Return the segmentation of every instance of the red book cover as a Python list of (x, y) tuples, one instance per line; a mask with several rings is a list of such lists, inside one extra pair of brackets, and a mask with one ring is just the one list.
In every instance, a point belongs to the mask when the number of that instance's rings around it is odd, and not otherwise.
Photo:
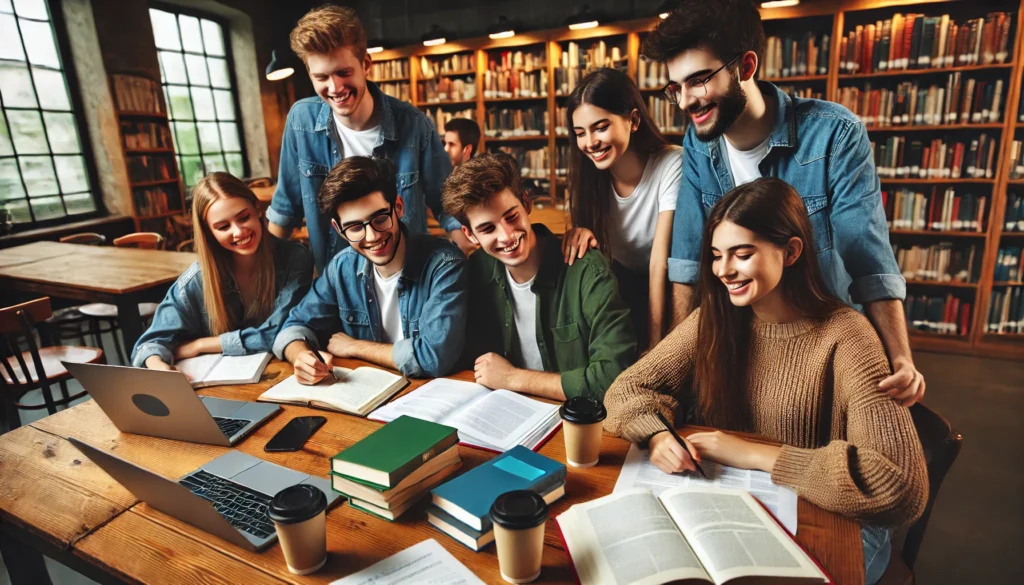
[(864, 30), (863, 53), (861, 57), (862, 69), (862, 73), (869, 73), (874, 72), (872, 68), (875, 37), (875, 24), (868, 24)]
[(968, 332), (969, 319), (971, 310), (971, 303), (965, 303), (961, 304), (960, 311), (959, 327), (958, 334), (961, 335), (966, 335)]
[(952, 169), (953, 167), (952, 178), (960, 178), (962, 170), (964, 151), (964, 144), (961, 142), (957, 142), (954, 147), (953, 164)]
[[(957, 221), (959, 216), (959, 209), (961, 201), (961, 196), (958, 195), (954, 197), (952, 209), (951, 216), (950, 218), (951, 222)], [(957, 229), (962, 229), (962, 225), (960, 228), (954, 228)]]
[(912, 44), (912, 36), (915, 19), (919, 17), (914, 14), (908, 14), (904, 24), (904, 30), (903, 45), (901, 53), (902, 57), (901, 58), (902, 68), (909, 68), (909, 60)]
[(889, 56), (890, 64), (889, 68), (901, 68), (902, 46), (903, 42), (905, 17), (901, 14), (894, 14), (892, 21), (892, 28), (890, 36), (890, 52)]
[(840, 41), (840, 45), (839, 54), (841, 57), (842, 61), (840, 64), (840, 70), (845, 72), (847, 70), (848, 54), (847, 55), (848, 47), (848, 37), (843, 37)]

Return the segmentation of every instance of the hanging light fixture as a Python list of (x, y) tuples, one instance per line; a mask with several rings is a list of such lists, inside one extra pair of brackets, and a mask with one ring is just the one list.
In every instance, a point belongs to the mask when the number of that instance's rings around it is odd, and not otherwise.
[(569, 29), (574, 30), (580, 30), (598, 27), (600, 23), (598, 15), (590, 10), (589, 5), (585, 5), (583, 9), (575, 15), (569, 17), (565, 22)]
[(498, 22), (487, 29), (487, 33), (490, 39), (501, 39), (513, 37), (516, 33), (515, 28), (511, 22), (504, 16), (498, 16)]
[(294, 68), (291, 64), (286, 52), (283, 52), (282, 58), (278, 58), (276, 49), (272, 51), (272, 58), (265, 71), (266, 79), (270, 81), (275, 81), (284, 79), (294, 74)]
[(678, 1), (671, 0), (667, 0), (662, 3), (658, 10), (658, 14), (659, 18), (663, 20), (667, 18), (674, 9), (678, 7)]
[(761, 2), (760, 6), (765, 9), (778, 8), (794, 6), (800, 4), (800, 0), (773, 0)]
[(422, 42), (424, 46), (430, 47), (445, 44), (447, 40), (445, 33), (438, 25), (434, 24), (429, 32), (422, 36)]
[(374, 54), (382, 52), (384, 49), (384, 43), (381, 41), (376, 39), (368, 40), (366, 52), (369, 54)]

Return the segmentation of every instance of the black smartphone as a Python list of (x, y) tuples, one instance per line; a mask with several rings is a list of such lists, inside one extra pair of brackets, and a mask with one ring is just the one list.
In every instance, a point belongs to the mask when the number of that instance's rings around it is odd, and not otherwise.
[(321, 416), (306, 416), (293, 418), (265, 445), (265, 452), (290, 452), (300, 450), (308, 439), (326, 422), (326, 418)]

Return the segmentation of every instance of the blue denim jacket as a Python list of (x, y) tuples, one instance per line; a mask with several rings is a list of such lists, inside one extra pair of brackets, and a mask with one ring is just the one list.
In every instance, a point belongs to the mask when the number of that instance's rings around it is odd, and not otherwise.
[[(757, 82), (766, 97), (775, 96), (776, 116), (767, 154), (759, 165), (761, 175), (782, 178), (796, 189), (807, 206), (823, 276), (831, 292), (840, 299), (859, 304), (888, 299), (905, 299), (906, 287), (890, 246), (878, 178), (866, 129), (850, 111), (838, 104), (814, 99), (792, 98), (768, 82)], [(697, 280), (703, 228), (711, 207), (734, 187), (723, 137), (707, 143), (698, 140), (691, 126), (683, 141), (683, 173), (674, 219), (672, 243), (668, 269), (670, 281), (692, 285)]]
[[(405, 266), (398, 283), (399, 307), (404, 338), (393, 345), (392, 358), (403, 375), (415, 377), (438, 377), (448, 374), (455, 367), (464, 345), (468, 296), (464, 255), (453, 243), (424, 234), (410, 234), (403, 228), (403, 237), (407, 237)], [(284, 351), (288, 344), (307, 336), (325, 349), (333, 333), (340, 331), (353, 338), (381, 343), (383, 339), (382, 321), (374, 287), (373, 264), (350, 247), (334, 257), (306, 296), (292, 311), (273, 344), (274, 354), (284, 360)]]
[[(304, 217), (318, 274), (322, 272), (329, 261), (348, 244), (330, 227), (330, 217), (322, 216), (318, 210), (317, 195), (327, 174), (342, 158), (328, 133), (333, 112), (321, 98), (315, 96), (296, 101), (288, 115), (282, 141), (278, 184), (266, 216), (270, 221), (286, 228), (300, 227)], [(426, 208), (430, 207), (443, 229), (449, 231), (460, 228), (459, 222), (441, 211), (441, 183), (452, 171), (451, 161), (444, 149), (437, 131), (430, 119), (411, 105), (383, 94), (374, 83), (367, 81), (368, 92), (379, 109), (380, 131), (373, 153), (374, 157), (386, 158), (396, 164), (398, 193), (403, 198), (405, 209), (402, 219), (413, 232), (427, 233)]]
[[(195, 261), (173, 284), (156, 310), (151, 326), (138, 340), (132, 355), (132, 366), (143, 368), (148, 357), (158, 354), (167, 364), (173, 364), (173, 352), (177, 346), (189, 341), (210, 335), (204, 300), (202, 276), (199, 263)], [(223, 355), (241, 355), (270, 351), (280, 327), (290, 311), (308, 292), (312, 278), (312, 257), (310, 251), (299, 243), (277, 239), (265, 232), (265, 237), (270, 237), (273, 249), (277, 295), (271, 315), (262, 323), (243, 323), (243, 329), (222, 333), (219, 337)], [(243, 314), (242, 301), (237, 291), (225, 291), (225, 301), (238, 314)]]

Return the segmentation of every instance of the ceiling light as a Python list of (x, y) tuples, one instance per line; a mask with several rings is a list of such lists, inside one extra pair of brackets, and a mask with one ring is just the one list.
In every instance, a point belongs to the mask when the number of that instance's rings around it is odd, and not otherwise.
[(662, 3), (658, 10), (658, 14), (659, 18), (663, 20), (667, 18), (673, 10), (675, 10), (678, 6), (678, 1), (671, 0), (667, 0)]
[(487, 33), (490, 39), (500, 39), (509, 38), (515, 36), (516, 32), (513, 25), (509, 22), (505, 16), (499, 16), (498, 22), (487, 29)]
[(778, 8), (794, 6), (800, 4), (800, 0), (773, 0), (769, 1), (761, 2), (760, 6), (765, 9)]
[(275, 81), (284, 79), (294, 74), (294, 67), (292, 67), (286, 52), (283, 52), (282, 58), (278, 59), (276, 50), (272, 50), (272, 58), (270, 63), (265, 70), (266, 79), (270, 81)]
[(366, 52), (369, 54), (374, 54), (382, 52), (384, 49), (384, 45), (382, 41), (376, 40), (370, 40), (367, 47)]
[(569, 17), (565, 22), (569, 29), (574, 30), (580, 30), (594, 28), (600, 25), (599, 16), (590, 10), (589, 6), (584, 6), (583, 10), (577, 14)]
[(432, 25), (431, 31), (422, 36), (422, 41), (423, 45), (429, 47), (441, 45), (447, 42), (445, 33), (437, 24)]

